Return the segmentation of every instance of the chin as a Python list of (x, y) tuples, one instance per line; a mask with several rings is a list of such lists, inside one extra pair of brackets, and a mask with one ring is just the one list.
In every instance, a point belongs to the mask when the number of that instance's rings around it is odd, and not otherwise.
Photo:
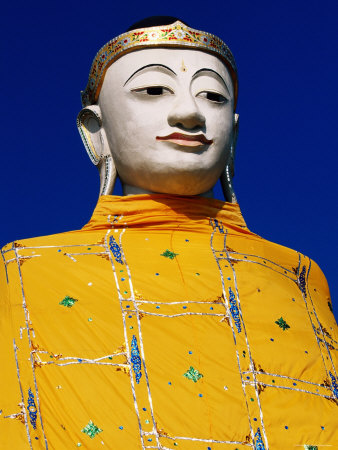
[(174, 176), (167, 175), (164, 179), (158, 176), (153, 178), (151, 182), (142, 185), (141, 188), (152, 192), (176, 195), (189, 196), (201, 195), (210, 191), (217, 182), (218, 178), (214, 180), (209, 177), (205, 180), (200, 176), (193, 177), (191, 174), (185, 174), (179, 177), (176, 172)]

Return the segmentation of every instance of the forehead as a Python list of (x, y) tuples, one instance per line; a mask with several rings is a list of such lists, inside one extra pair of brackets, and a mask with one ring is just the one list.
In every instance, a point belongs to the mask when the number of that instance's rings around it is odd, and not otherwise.
[(215, 56), (200, 50), (191, 49), (182, 49), (152, 48), (150, 49), (143, 49), (134, 51), (123, 56), (112, 64), (107, 71), (103, 84), (103, 89), (105, 84), (125, 82), (131, 74), (142, 67), (149, 65), (154, 65), (152, 70), (156, 73), (159, 69), (155, 66), (157, 64), (165, 65), (174, 71), (178, 76), (191, 77), (199, 70), (204, 69), (211, 69), (223, 77), (227, 85), (232, 87), (232, 82), (230, 74), (227, 68), (223, 62)]

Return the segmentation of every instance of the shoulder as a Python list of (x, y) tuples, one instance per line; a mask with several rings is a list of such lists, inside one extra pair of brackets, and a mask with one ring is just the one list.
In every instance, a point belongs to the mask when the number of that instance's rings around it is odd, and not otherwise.
[(92, 231), (78, 230), (31, 238), (16, 240), (7, 244), (0, 249), (0, 282), (1, 286), (15, 284), (20, 281), (18, 277), (21, 270), (21, 266), (29, 260), (35, 268), (42, 265), (51, 263), (55, 254), (60, 255), (73, 247), (78, 248), (79, 245), (88, 245), (97, 238), (92, 235)]
[(20, 251), (20, 249), (41, 248), (49, 248), (57, 246), (68, 245), (76, 245), (81, 242), (82, 242), (89, 232), (85, 230), (82, 229), (78, 230), (67, 231), (62, 233), (52, 234), (44, 236), (33, 237), (33, 238), (20, 239), (10, 242), (2, 247), (1, 252), (2, 256), (10, 252), (14, 253)]
[(306, 294), (308, 297), (313, 296), (320, 292), (322, 299), (325, 298), (326, 302), (330, 301), (330, 294), (328, 284), (325, 276), (319, 265), (314, 260), (298, 251), (274, 242), (265, 239), (257, 235), (254, 236), (255, 245), (260, 251), (261, 255), (281, 266), (290, 270), (296, 275), (299, 285), (303, 284), (303, 288), (307, 290)]
[(325, 276), (323, 272), (319, 266), (316, 262), (310, 259), (307, 274), (307, 280), (306, 278), (307, 286), (307, 290), (308, 296), (310, 301), (322, 306), (326, 312), (332, 312), (332, 304), (331, 300), (329, 287)]

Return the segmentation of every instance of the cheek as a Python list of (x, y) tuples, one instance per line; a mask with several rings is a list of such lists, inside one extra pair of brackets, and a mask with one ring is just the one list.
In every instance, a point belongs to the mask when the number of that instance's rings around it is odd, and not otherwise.
[(137, 125), (137, 121), (133, 110), (123, 107), (118, 108), (118, 105), (113, 104), (107, 110), (103, 110), (104, 126), (110, 147), (112, 151), (118, 152), (126, 146), (140, 137), (139, 128)]
[(118, 99), (109, 112), (109, 126), (114, 134), (124, 141), (126, 140), (135, 141), (139, 139), (145, 140), (153, 134), (151, 132), (157, 129), (162, 118), (161, 109), (155, 105), (151, 105), (131, 99), (127, 101), (124, 97), (119, 103)]
[(229, 147), (232, 140), (233, 125), (231, 120), (228, 120), (224, 118), (220, 118), (219, 115), (216, 120), (212, 124), (209, 129), (210, 131), (210, 135), (213, 136), (215, 146), (219, 152), (223, 151)]
[(225, 105), (214, 105), (210, 106), (204, 110), (204, 114), (206, 118), (206, 122), (207, 130), (215, 135), (219, 136), (224, 135), (224, 140), (230, 134), (232, 129), (233, 123), (233, 115), (230, 103)]
[(107, 108), (102, 107), (102, 112), (104, 119), (104, 126), (108, 141), (109, 147), (115, 162), (118, 171), (125, 174), (126, 170), (133, 171), (137, 166), (144, 165), (144, 159), (146, 153), (149, 159), (152, 155), (145, 152), (145, 148), (149, 150), (157, 144), (155, 138), (158, 125), (156, 114), (152, 114), (152, 109), (148, 111), (133, 102), (123, 102), (118, 109), (118, 99), (114, 99), (114, 102)]

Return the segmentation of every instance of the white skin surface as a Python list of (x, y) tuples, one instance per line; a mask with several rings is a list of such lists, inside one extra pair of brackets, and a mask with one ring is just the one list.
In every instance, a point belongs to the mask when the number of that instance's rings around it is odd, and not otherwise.
[(123, 186), (124, 194), (155, 193), (165, 193), (183, 195), (199, 195), (212, 196), (212, 190), (225, 166), (234, 135), (233, 88), (231, 78), (226, 67), (217, 57), (198, 50), (153, 48), (135, 51), (125, 55), (111, 65), (106, 74), (98, 101), (103, 121), (103, 131)]

